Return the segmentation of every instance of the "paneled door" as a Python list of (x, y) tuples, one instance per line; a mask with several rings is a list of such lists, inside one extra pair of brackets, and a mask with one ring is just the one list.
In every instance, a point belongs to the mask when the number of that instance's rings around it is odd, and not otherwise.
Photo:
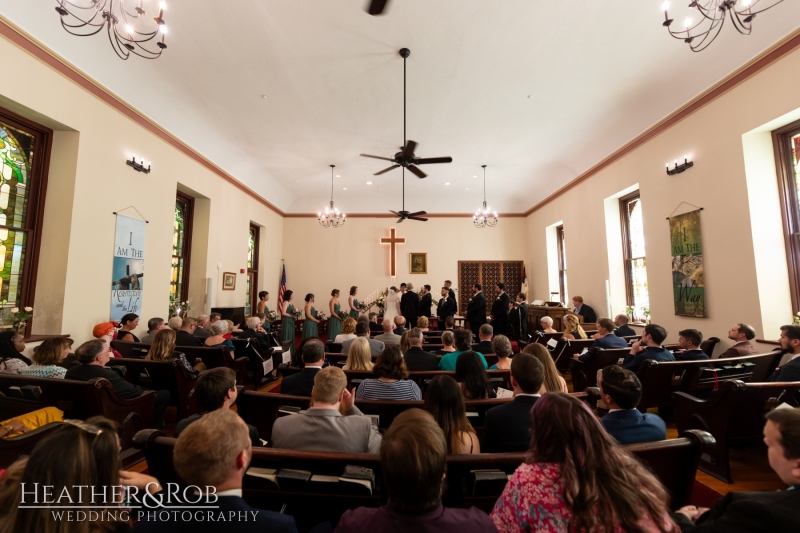
[(462, 316), (466, 314), (468, 303), (472, 295), (472, 286), (476, 283), (481, 283), (487, 299), (487, 314), (489, 314), (496, 292), (495, 283), (504, 282), (507, 292), (513, 301), (514, 296), (521, 291), (523, 261), (458, 261), (459, 283), (459, 309)]

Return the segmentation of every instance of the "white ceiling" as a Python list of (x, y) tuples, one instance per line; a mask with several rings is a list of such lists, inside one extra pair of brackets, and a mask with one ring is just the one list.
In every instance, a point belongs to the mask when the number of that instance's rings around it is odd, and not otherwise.
[[(757, 18), (752, 36), (741, 36), (728, 24), (707, 51), (693, 54), (684, 43), (670, 38), (662, 26), (661, 0), (393, 0), (385, 17), (371, 17), (364, 12), (365, 0), (167, 0), (168, 48), (160, 60), (117, 59), (103, 34), (88, 38), (69, 36), (60, 26), (54, 0), (17, 0), (0, 4), (1, 14), (286, 212), (315, 212), (326, 205), (330, 192), (330, 164), (337, 164), (334, 197), (338, 208), (350, 213), (400, 209), (401, 170), (371, 177), (385, 162), (358, 157), (362, 153), (391, 156), (402, 143), (402, 61), (396, 51), (408, 46), (408, 137), (418, 142), (418, 157), (453, 156), (453, 164), (423, 166), (429, 177), (422, 181), (406, 173), (406, 208), (436, 213), (473, 212), (482, 201), (480, 164), (487, 164), (487, 193), (490, 206), (504, 212), (526, 210), (800, 26), (800, 1), (787, 1)], [(157, 0), (145, 0), (145, 7), (154, 7)]]

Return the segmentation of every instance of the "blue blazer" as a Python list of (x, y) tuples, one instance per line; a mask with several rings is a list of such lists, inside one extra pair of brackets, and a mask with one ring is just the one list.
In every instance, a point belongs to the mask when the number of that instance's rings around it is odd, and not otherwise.
[(595, 353), (598, 348), (603, 349), (625, 348), (629, 346), (626, 340), (613, 334), (609, 334), (601, 338), (596, 339), (586, 353), (579, 356), (579, 361), (586, 361)]
[(623, 367), (636, 373), (645, 359), (652, 359), (660, 362), (669, 361), (675, 361), (674, 355), (669, 351), (662, 347), (652, 347), (648, 346), (645, 350), (635, 355), (630, 354), (626, 356), (623, 362)]
[(791, 360), (776, 370), (769, 379), (770, 382), (779, 382), (800, 381), (800, 358)]
[(637, 334), (635, 330), (626, 324), (619, 327), (615, 330), (615, 334), (620, 337), (632, 336), (636, 336)]
[(600, 421), (608, 433), (612, 436), (621, 444), (629, 444), (658, 441), (666, 439), (666, 424), (659, 416), (649, 413), (642, 413), (636, 409), (623, 410), (611, 412), (602, 417)]

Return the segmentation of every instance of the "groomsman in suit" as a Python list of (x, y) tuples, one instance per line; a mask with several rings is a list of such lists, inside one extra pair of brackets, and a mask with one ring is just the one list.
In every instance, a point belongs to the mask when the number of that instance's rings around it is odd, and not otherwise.
[(475, 336), (479, 335), (480, 326), (486, 323), (486, 300), (485, 296), (482, 292), (482, 285), (479, 283), (475, 283), (473, 287), (473, 295), (468, 304), (467, 313), (466, 318), (470, 328)]
[(401, 296), (401, 314), (406, 320), (407, 328), (411, 328), (416, 327), (419, 309), (419, 297), (417, 293), (413, 292), (413, 284), (410, 283), (402, 285), (406, 285), (407, 291)]
[(444, 330), (446, 319), (455, 315), (456, 311), (456, 300), (450, 297), (450, 292), (446, 286), (441, 288), (441, 295), (442, 297), (439, 301), (437, 307), (437, 315), (440, 330)]
[(509, 311), (509, 321), (516, 334), (517, 340), (527, 340), (527, 318), (528, 312), (527, 305), (525, 301), (525, 296), (523, 293), (519, 293), (515, 299), (515, 303)]
[(505, 335), (509, 322), (508, 315), (510, 298), (506, 292), (504, 283), (500, 282), (496, 284), (498, 295), (492, 305), (491, 311), (492, 319), (492, 323), (495, 334), (500, 335)]
[(458, 304), (456, 296), (455, 291), (451, 288), (452, 284), (451, 280), (445, 280), (444, 287), (447, 289), (449, 298), (455, 303), (454, 314), (457, 314), (458, 310)]
[[(419, 303), (418, 316), (424, 316), (428, 318), (431, 318), (432, 296), (430, 293), (431, 286), (426, 284), (420, 292), (420, 298)], [(415, 323), (412, 327), (416, 327)]]

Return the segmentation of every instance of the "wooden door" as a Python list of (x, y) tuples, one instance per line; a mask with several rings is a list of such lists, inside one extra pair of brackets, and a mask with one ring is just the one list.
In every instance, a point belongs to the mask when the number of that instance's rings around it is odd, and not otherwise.
[(506, 291), (512, 299), (521, 291), (523, 261), (458, 261), (459, 283), (459, 309), (462, 316), (466, 315), (467, 306), (472, 294), (472, 286), (476, 283), (481, 283), (487, 299), (487, 315), (491, 308), (491, 303), (494, 299), (496, 294), (496, 283), (503, 282), (506, 287)]

